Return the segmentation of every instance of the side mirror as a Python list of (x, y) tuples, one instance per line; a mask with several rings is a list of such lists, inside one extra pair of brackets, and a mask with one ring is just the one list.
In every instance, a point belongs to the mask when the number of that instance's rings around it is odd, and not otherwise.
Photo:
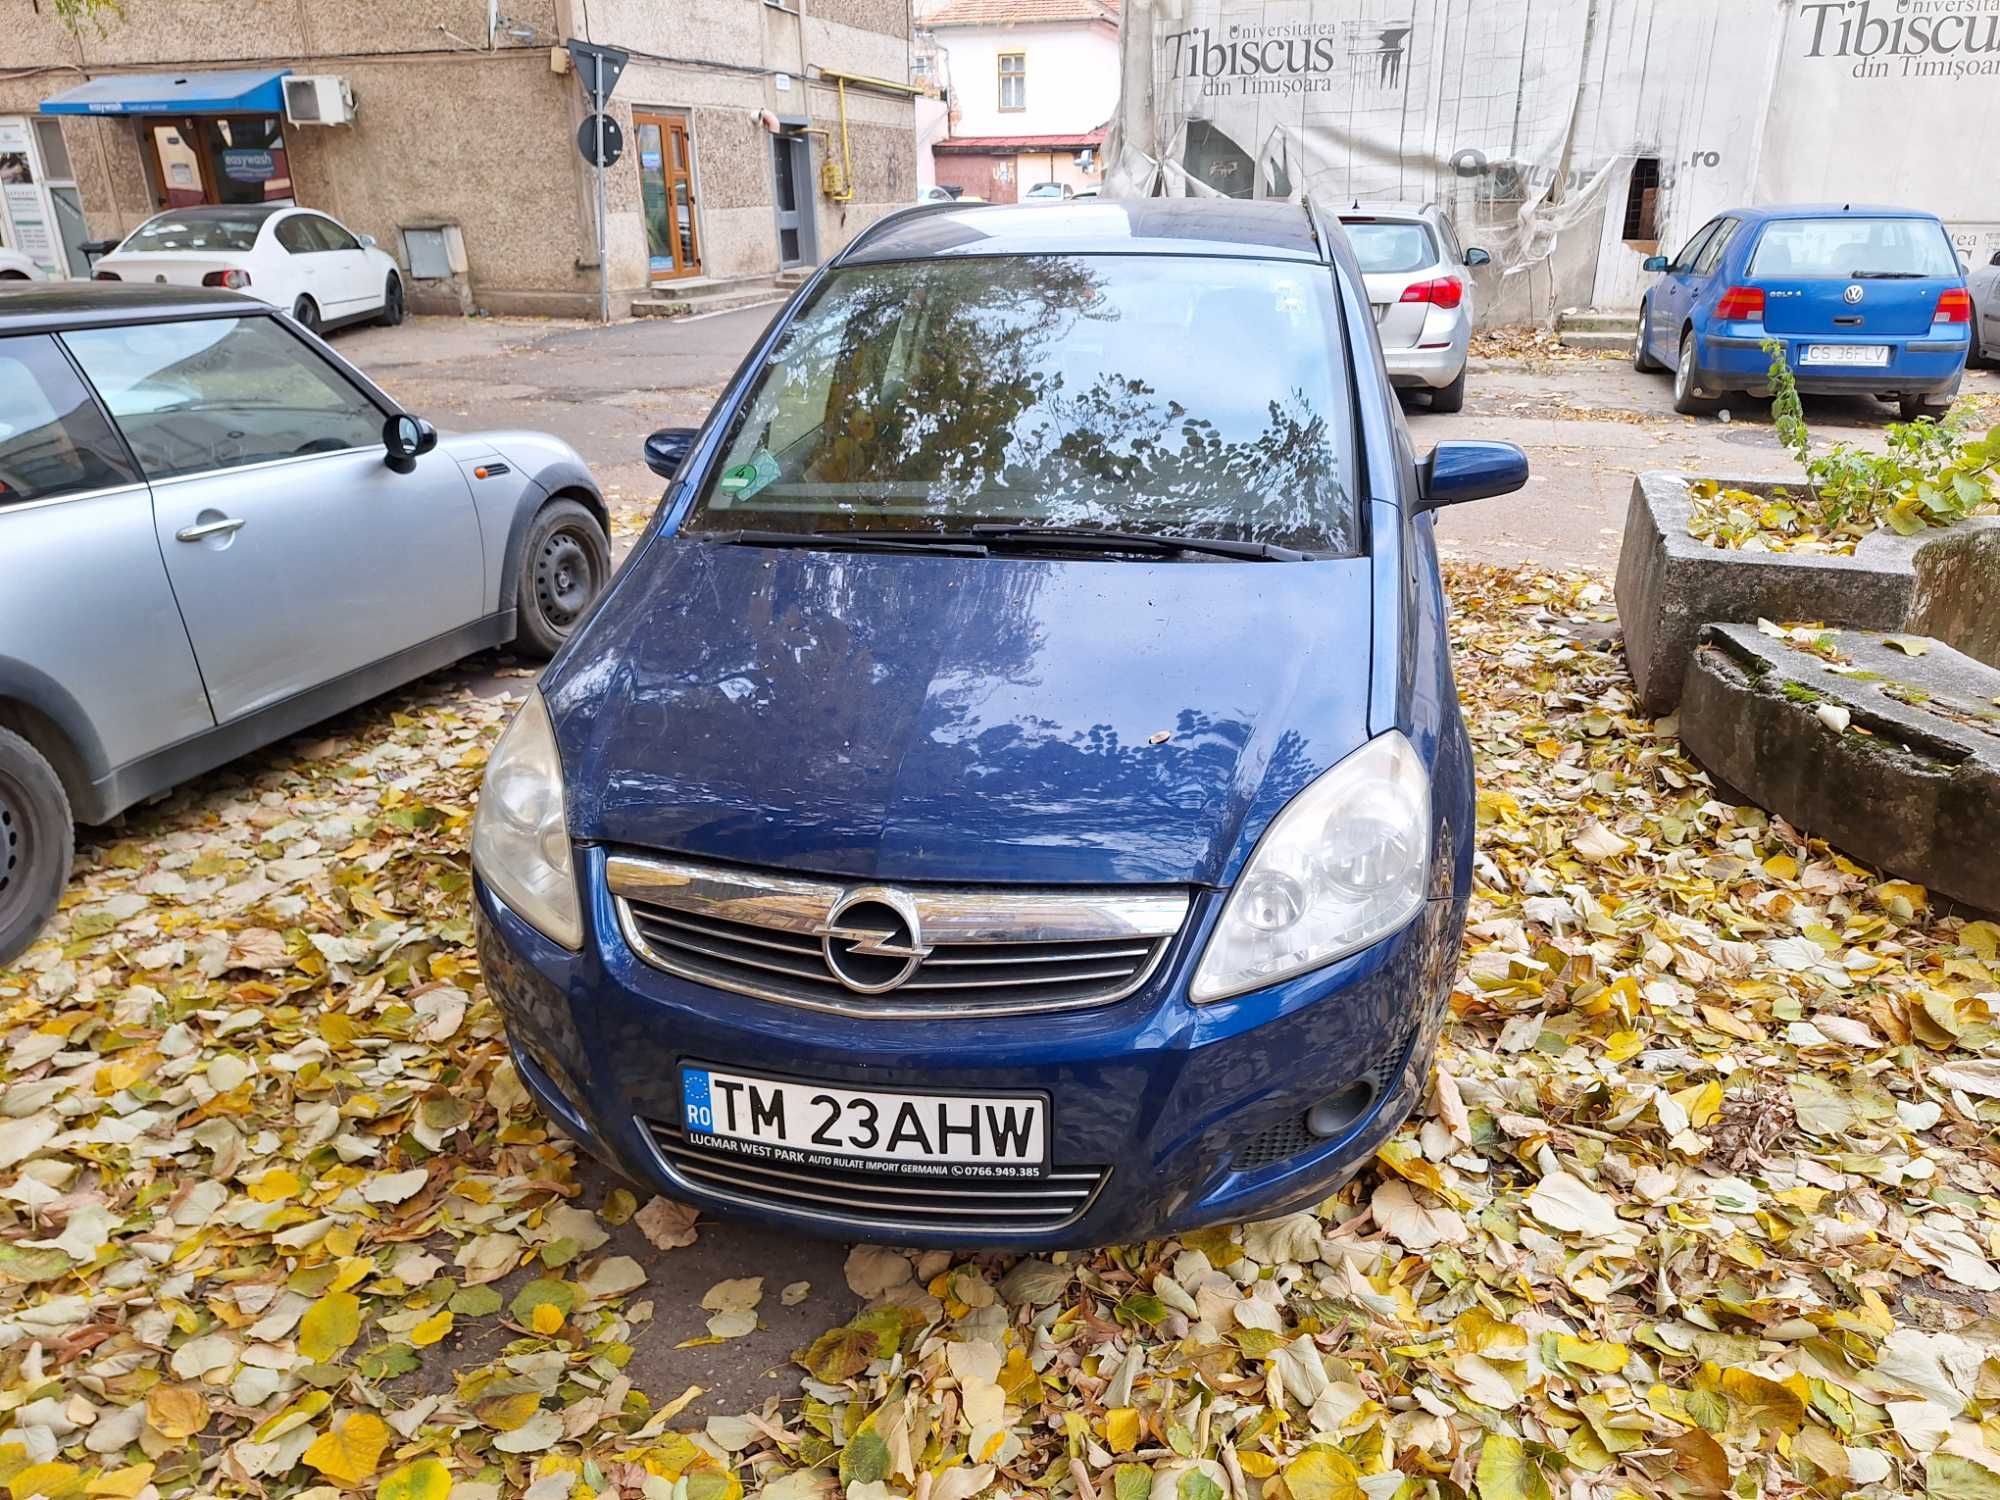
[(1524, 450), (1511, 443), (1491, 441), (1451, 441), (1438, 444), (1418, 467), (1420, 488), (1417, 513), (1518, 491), (1527, 483), (1530, 470)]
[(698, 432), (691, 428), (670, 428), (653, 432), (645, 441), (644, 448), (646, 465), (657, 475), (668, 480), (673, 479), (691, 450)]
[(1669, 269), (1669, 259), (1663, 255), (1655, 255), (1646, 258), (1642, 265), (1642, 269), (1647, 272), (1663, 272)]
[(358, 236), (358, 241), (361, 246), (365, 248), (375, 248), (378, 242), (375, 237), (369, 234), (362, 234)]
[(405, 474), (414, 471), (416, 458), (435, 449), (438, 439), (437, 431), (429, 422), (405, 413), (392, 416), (385, 421), (383, 432), (386, 465), (394, 472)]
[(1468, 267), (1473, 268), (1491, 265), (1492, 257), (1488, 251), (1479, 247), (1473, 247), (1466, 250), (1464, 257), (1464, 264)]

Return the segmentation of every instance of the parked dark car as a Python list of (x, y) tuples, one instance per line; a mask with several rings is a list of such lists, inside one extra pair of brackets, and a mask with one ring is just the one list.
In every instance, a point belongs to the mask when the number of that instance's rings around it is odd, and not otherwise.
[(57, 905), (71, 861), (73, 822), (100, 823), (161, 790), (482, 648), (510, 642), (542, 656), (554, 652), (609, 578), (605, 504), (587, 468), (569, 446), (542, 432), (492, 432), (443, 438), (286, 315), (236, 293), (170, 287), (33, 283), (0, 293), (0, 965), (27, 945)]
[(1904, 420), (1944, 413), (1960, 386), (1969, 351), (1973, 307), (1959, 259), (1940, 220), (1924, 212), (1856, 205), (1804, 205), (1735, 210), (1713, 218), (1673, 257), (1653, 256), (1644, 266), (1662, 275), (1643, 300), (1632, 360), (1640, 371), (1673, 370), (1676, 411), (1690, 415), (1714, 412), (1731, 393), (1770, 394), (1768, 340), (1778, 341), (1803, 393), (1871, 395), (1897, 405)]
[(1179, 201), (906, 209), (865, 232), (779, 315), (699, 432), (656, 434), (648, 456), (673, 482), (627, 570), (518, 715), (491, 760), (473, 837), (481, 962), (529, 1089), (564, 1130), (635, 1180), (690, 1202), (803, 1231), (954, 1245), (1055, 1245), (1132, 1238), (1311, 1203), (1364, 1163), (1419, 1098), (1446, 1006), (1470, 884), (1474, 811), (1471, 755), (1452, 680), (1431, 510), (1521, 486), (1527, 462), (1511, 445), (1448, 443), (1417, 464), (1385, 371), (1362, 276), (1336, 221), (1297, 204)]

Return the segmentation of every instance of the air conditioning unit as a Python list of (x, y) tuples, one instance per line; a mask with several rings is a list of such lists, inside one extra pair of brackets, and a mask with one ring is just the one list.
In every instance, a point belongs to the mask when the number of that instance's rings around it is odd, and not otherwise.
[(352, 123), (356, 112), (352, 89), (344, 78), (328, 75), (288, 76), (283, 79), (287, 123), (295, 125), (338, 125)]

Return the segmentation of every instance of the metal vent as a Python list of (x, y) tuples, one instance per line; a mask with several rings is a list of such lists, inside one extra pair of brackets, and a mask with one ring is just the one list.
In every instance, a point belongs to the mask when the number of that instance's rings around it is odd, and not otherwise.
[(1234, 1166), (1239, 1170), (1254, 1170), (1288, 1160), (1323, 1142), (1306, 1127), (1305, 1114), (1301, 1112), (1276, 1125), (1269, 1127), (1251, 1140), (1238, 1154)]
[(1151, 888), (1059, 889), (851, 886), (772, 872), (619, 855), (608, 862), (607, 879), (625, 938), (639, 956), (654, 967), (713, 987), (817, 1010), (886, 1018), (1027, 1013), (1106, 1005), (1136, 992), (1153, 974), (1189, 908), (1185, 891)]
[(1040, 1232), (1062, 1229), (1082, 1217), (1110, 1175), (1109, 1167), (1057, 1168), (1041, 1179), (910, 1180), (874, 1171), (781, 1167), (691, 1146), (677, 1124), (641, 1118), (640, 1122), (657, 1147), (670, 1175), (692, 1189), (748, 1207), (767, 1207), (812, 1216), (866, 1232), (893, 1233), (901, 1228), (979, 1233)]

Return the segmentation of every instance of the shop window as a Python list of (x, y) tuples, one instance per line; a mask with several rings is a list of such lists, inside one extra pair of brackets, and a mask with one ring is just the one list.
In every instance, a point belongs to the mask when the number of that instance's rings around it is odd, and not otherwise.
[(146, 126), (160, 189), (160, 207), (170, 208), (209, 204), (289, 203), (294, 198), (281, 117), (273, 115), (244, 116), (203, 116), (149, 121)]
[(1025, 55), (1020, 53), (1000, 54), (998, 61), (999, 85), (999, 109), (1006, 111), (1025, 110)]
[(1646, 243), (1657, 242), (1659, 235), (1660, 159), (1656, 157), (1638, 157), (1634, 163), (1629, 182), (1622, 237), (1625, 241)]

